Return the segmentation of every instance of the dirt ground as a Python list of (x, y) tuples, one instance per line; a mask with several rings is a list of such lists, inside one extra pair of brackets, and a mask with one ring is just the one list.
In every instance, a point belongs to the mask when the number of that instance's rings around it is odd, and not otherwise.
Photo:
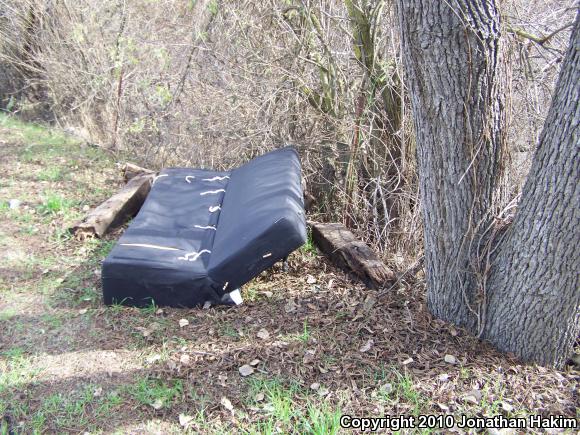
[[(416, 416), (424, 414), (523, 417), (538, 414), (579, 418), (578, 371), (557, 371), (523, 364), (453, 327), (430, 316), (425, 307), (423, 277), (384, 291), (368, 290), (329, 264), (310, 243), (292, 255), (288, 273), (276, 266), (243, 287), (244, 305), (234, 308), (185, 309), (104, 307), (101, 302), (100, 265), (122, 229), (101, 240), (75, 241), (65, 229), (120, 186), (121, 178), (113, 157), (54, 131), (1, 116), (0, 125), (0, 434), (17, 433), (309, 433), (318, 434), (350, 432), (339, 427), (340, 416)], [(466, 432), (456, 429), (408, 429), (402, 433)], [(512, 433), (516, 431), (490, 429), (487, 433)]]

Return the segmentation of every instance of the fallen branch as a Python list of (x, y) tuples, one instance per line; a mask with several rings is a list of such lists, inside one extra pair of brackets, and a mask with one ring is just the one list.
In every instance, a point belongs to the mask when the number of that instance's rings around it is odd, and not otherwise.
[(332, 262), (345, 271), (355, 273), (368, 287), (375, 288), (382, 288), (388, 283), (393, 282), (396, 278), (394, 272), (390, 270), (364, 242), (357, 240), (354, 234), (343, 225), (338, 223), (323, 223), (309, 222), (312, 232), (313, 240), (320, 249), (329, 257)]
[(146, 198), (150, 190), (152, 182), (155, 178), (155, 174), (152, 173), (148, 174), (142, 174), (134, 176), (122, 189), (97, 207), (91, 210), (83, 220), (71, 228), (71, 232), (80, 240), (90, 237), (101, 237), (110, 229), (120, 224), (130, 217), (136, 215)]

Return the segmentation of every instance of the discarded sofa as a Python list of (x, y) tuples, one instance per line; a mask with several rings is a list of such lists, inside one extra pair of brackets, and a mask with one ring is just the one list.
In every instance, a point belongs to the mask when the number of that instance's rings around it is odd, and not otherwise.
[(166, 169), (159, 173), (142, 208), (104, 261), (102, 268), (103, 295), (105, 304), (120, 304), (134, 306), (147, 306), (154, 302), (157, 306), (191, 307), (209, 302), (213, 304), (229, 304), (240, 303), (241, 299), (236, 289), (287, 256), (306, 241), (306, 229), (299, 157), (293, 148), (288, 147), (265, 154), (230, 172), (219, 172), (210, 170), (177, 168)]

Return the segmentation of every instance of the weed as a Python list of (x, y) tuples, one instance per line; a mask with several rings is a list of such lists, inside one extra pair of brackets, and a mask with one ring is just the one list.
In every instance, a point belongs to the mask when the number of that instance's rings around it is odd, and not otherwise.
[(152, 299), (151, 298), (150, 304), (140, 309), (141, 313), (145, 314), (146, 315), (154, 315), (156, 312), (158, 308), (156, 305), (154, 300)]
[(310, 337), (310, 333), (307, 320), (304, 320), (303, 327), (303, 332), (298, 337), (299, 340), (305, 343), (309, 341)]
[(72, 207), (72, 202), (62, 197), (62, 196), (51, 193), (46, 196), (44, 200), (37, 208), (38, 212), (43, 215), (54, 215), (59, 213), (63, 213)]
[(303, 253), (311, 255), (316, 255), (317, 253), (317, 249), (313, 241), (312, 234), (311, 230), (309, 228), (307, 236), (307, 239), (304, 245), (300, 248)]

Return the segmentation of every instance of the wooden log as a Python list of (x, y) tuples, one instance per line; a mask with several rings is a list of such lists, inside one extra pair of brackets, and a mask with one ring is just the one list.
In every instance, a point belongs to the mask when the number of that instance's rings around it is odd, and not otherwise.
[(125, 163), (121, 169), (125, 182), (127, 182), (133, 178), (138, 175), (147, 174), (153, 174), (154, 171), (139, 166), (131, 163)]
[(97, 207), (91, 210), (84, 219), (71, 228), (71, 232), (79, 239), (84, 239), (90, 237), (101, 237), (110, 229), (122, 223), (128, 218), (136, 215), (146, 198), (150, 190), (155, 174), (143, 174), (135, 176), (118, 192)]
[(396, 280), (396, 276), (394, 272), (388, 268), (368, 246), (364, 242), (357, 240), (354, 234), (343, 225), (339, 223), (324, 223), (308, 222), (311, 227), (313, 240), (323, 253), (325, 253), (333, 263), (345, 271), (355, 273), (369, 288), (382, 288), (386, 285)]

